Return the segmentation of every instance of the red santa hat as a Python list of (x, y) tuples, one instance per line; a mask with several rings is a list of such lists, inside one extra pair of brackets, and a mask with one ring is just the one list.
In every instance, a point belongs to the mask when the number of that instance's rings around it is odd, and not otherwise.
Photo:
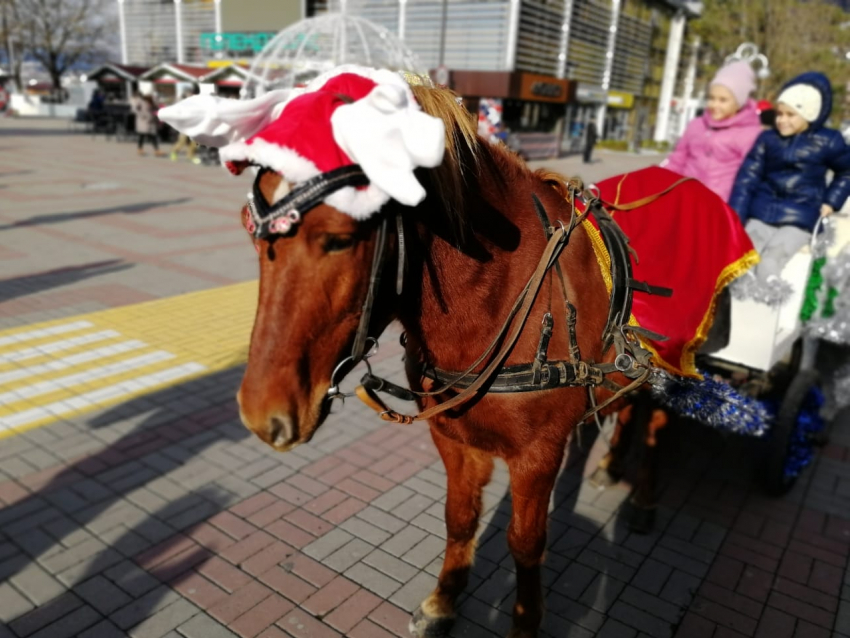
[(202, 144), (220, 147), (220, 160), (236, 175), (249, 165), (258, 165), (278, 172), (293, 185), (345, 166), (359, 165), (370, 181), (366, 187), (347, 186), (328, 195), (324, 202), (357, 219), (364, 219), (375, 213), (391, 198), (409, 206), (417, 205), (425, 196), (425, 191), (414, 175), (416, 167), (435, 167), (442, 162), (445, 141), (444, 122), (421, 111), (407, 82), (397, 73), (347, 64), (317, 77), (304, 88), (272, 92), (254, 100), (234, 101), (211, 96), (195, 96), (158, 112), (161, 119)]

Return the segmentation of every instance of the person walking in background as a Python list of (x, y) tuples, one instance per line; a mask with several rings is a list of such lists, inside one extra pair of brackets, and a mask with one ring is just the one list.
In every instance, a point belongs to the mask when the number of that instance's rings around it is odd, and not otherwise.
[[(810, 72), (802, 74), (785, 85), (777, 100), (775, 128), (762, 132), (738, 172), (729, 204), (740, 216), (762, 259), (756, 270), (756, 276), (765, 283), (779, 276), (787, 261), (808, 242), (819, 218), (841, 209), (850, 194), (850, 149), (839, 132), (824, 126), (831, 112), (833, 98), (830, 80), (821, 73)], [(834, 173), (831, 184), (827, 187), (827, 171)]]
[(138, 139), (138, 143), (137, 150), (139, 155), (145, 155), (143, 147), (146, 139), (150, 140), (155, 152), (155, 156), (162, 156), (158, 143), (156, 114), (157, 108), (151, 95), (146, 95), (136, 99), (133, 103), (132, 107), (135, 113), (135, 126)]
[(583, 155), (583, 162), (589, 165), (592, 161), (592, 153), (598, 137), (597, 130), (595, 125), (592, 121), (587, 123), (585, 134), (585, 143)]
[(95, 89), (88, 104), (88, 110), (90, 114), (95, 115), (100, 113), (104, 110), (105, 104), (105, 97), (103, 93), (100, 89)]
[(758, 136), (762, 130), (758, 113), (754, 101), (748, 97), (755, 89), (755, 75), (751, 66), (745, 61), (735, 61), (720, 69), (710, 84), (707, 108), (702, 116), (691, 121), (672, 153), (660, 166), (670, 170), (699, 180), (720, 196), (725, 202), (729, 199), (738, 169)]
[[(177, 161), (180, 152), (185, 148), (187, 157), (193, 164), (201, 164), (201, 159), (195, 156), (198, 148), (198, 144), (183, 133), (179, 133), (177, 140), (171, 149), (170, 158), (173, 161)], [(183, 94), (182, 99), (187, 99), (195, 93), (187, 91)]]

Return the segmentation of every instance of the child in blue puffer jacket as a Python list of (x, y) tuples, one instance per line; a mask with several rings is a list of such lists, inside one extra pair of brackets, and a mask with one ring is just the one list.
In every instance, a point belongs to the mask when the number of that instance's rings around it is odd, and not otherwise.
[[(850, 149), (839, 132), (824, 126), (832, 107), (832, 91), (828, 78), (820, 73), (811, 72), (802, 74), (785, 85), (777, 100), (775, 129), (767, 130), (759, 136), (738, 172), (729, 203), (739, 214), (762, 259), (755, 275), (762, 281), (777, 277), (793, 254), (808, 242), (819, 218), (840, 210), (850, 194)], [(832, 183), (827, 187), (827, 173), (830, 169), (833, 173)]]

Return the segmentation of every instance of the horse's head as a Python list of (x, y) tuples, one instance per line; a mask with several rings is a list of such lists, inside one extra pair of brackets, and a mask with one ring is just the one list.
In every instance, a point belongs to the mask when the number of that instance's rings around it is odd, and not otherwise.
[(263, 440), (282, 451), (309, 440), (330, 410), (328, 394), (337, 370), (361, 358), (366, 335), (377, 336), (391, 319), (392, 278), (384, 278), (386, 291), (376, 288), (377, 271), (372, 265), (394, 260), (396, 236), (387, 232), (389, 207), (416, 206), (427, 194), (414, 173), (416, 168), (440, 166), (445, 147), (445, 127), (442, 119), (423, 113), (408, 83), (395, 72), (348, 66), (336, 69), (291, 92), (273, 92), (255, 100), (234, 101), (199, 95), (162, 111), (161, 118), (196, 139), (220, 148), (220, 158), (237, 175), (248, 165), (262, 166), (242, 218), (259, 254), (260, 292), (247, 369), (238, 396), (242, 421)]
[[(378, 234), (378, 221), (373, 218), (361, 222), (326, 204), (320, 204), (304, 215), (294, 232), (254, 240), (259, 255), (260, 277), (259, 303), (251, 341), (247, 368), (237, 396), (243, 423), (264, 441), (281, 451), (310, 440), (328, 412), (330, 401), (327, 396), (333, 371), (352, 352), (352, 343), (358, 330), (362, 307), (367, 296)], [(278, 173), (266, 172), (260, 176), (254, 196), (272, 205), (288, 192), (288, 185)], [(378, 292), (370, 323), (376, 335), (390, 320), (392, 290)], [(246, 209), (242, 217), (250, 227), (253, 223)], [(392, 245), (383, 259), (393, 260)]]

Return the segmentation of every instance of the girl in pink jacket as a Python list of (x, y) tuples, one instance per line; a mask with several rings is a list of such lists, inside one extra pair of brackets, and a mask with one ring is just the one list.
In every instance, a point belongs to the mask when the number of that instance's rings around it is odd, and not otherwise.
[(670, 170), (699, 180), (728, 202), (737, 172), (762, 129), (755, 103), (749, 96), (755, 88), (755, 76), (751, 66), (746, 61), (736, 61), (720, 69), (710, 84), (707, 108), (702, 116), (691, 121), (672, 153), (661, 165)]

